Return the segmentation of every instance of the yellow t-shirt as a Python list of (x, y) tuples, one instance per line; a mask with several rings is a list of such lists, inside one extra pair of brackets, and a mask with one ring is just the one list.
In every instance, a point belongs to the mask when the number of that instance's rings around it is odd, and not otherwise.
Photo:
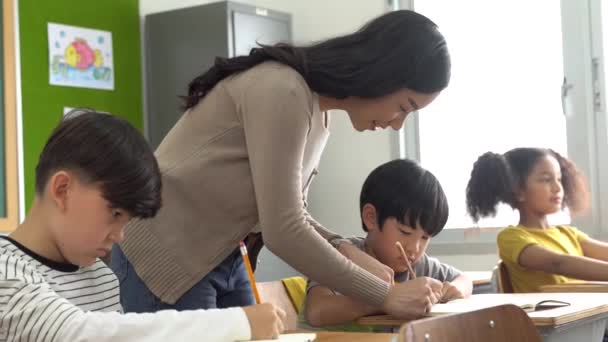
[(573, 281), (573, 279), (563, 276), (540, 271), (535, 271), (527, 269), (518, 264), (518, 258), (523, 249), (529, 245), (536, 244), (557, 253), (561, 253), (579, 256), (583, 256), (583, 252), (581, 242), (589, 237), (586, 234), (571, 226), (555, 226), (548, 229), (531, 229), (520, 226), (509, 226), (501, 231), (498, 235), (498, 243), (499, 255), (505, 264), (509, 272), (514, 292), (538, 292), (541, 285), (558, 284)]

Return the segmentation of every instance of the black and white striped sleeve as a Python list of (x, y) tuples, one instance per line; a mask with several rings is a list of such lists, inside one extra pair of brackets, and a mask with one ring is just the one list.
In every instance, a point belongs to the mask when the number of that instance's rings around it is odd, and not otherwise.
[(122, 314), (118, 312), (85, 312), (54, 292), (46, 283), (27, 283), (17, 280), (1, 280), (0, 285), (0, 341), (54, 342), (65, 341), (79, 341), (116, 342), (125, 341), (144, 342), (165, 342), (169, 340), (182, 341), (241, 341), (250, 339), (250, 329), (248, 320), (242, 308), (183, 311), (166, 310), (155, 313), (135, 314)]
[(62, 326), (77, 314), (81, 313), (80, 309), (58, 295), (45, 283), (28, 283), (14, 279), (0, 280), (0, 341), (55, 341), (57, 332), (61, 330)]

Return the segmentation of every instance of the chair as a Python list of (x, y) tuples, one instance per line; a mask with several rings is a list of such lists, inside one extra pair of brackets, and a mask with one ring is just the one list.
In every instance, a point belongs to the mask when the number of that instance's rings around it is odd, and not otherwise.
[(271, 303), (284, 310), (286, 314), (285, 329), (288, 331), (293, 331), (297, 329), (298, 313), (292, 302), (282, 281), (272, 281), (268, 282), (260, 282), (256, 284), (259, 292), (260, 298), (263, 303)]
[(482, 342), (490, 341), (497, 342), (511, 342), (515, 341), (542, 342), (541, 338), (536, 328), (524, 310), (512, 304), (507, 304), (464, 313), (441, 316), (409, 322), (402, 326), (399, 333), (399, 342), (449, 342), (453, 341)]
[(498, 288), (498, 292), (503, 293), (514, 293), (508, 270), (505, 263), (501, 260), (499, 260), (494, 272), (497, 272)]

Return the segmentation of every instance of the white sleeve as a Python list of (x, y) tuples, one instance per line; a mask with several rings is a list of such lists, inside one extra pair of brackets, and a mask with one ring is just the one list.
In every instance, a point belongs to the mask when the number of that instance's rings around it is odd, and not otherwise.
[(153, 313), (132, 313), (122, 314), (115, 312), (104, 313), (98, 312), (83, 313), (73, 318), (66, 324), (58, 335), (56, 341), (94, 341), (98, 342), (113, 341), (148, 341), (152, 342), (183, 341), (207, 341), (212, 342), (245, 341), (250, 339), (250, 330), (248, 320), (242, 308), (230, 308), (228, 309), (219, 309), (184, 311), (166, 310)]
[(122, 314), (115, 312), (85, 312), (56, 293), (45, 283), (32, 284), (17, 280), (2, 280), (0, 284), (0, 341), (42, 341), (47, 342), (64, 341), (79, 342), (83, 341), (110, 342), (130, 341), (134, 342), (201, 341), (236, 341), (249, 340), (251, 333), (249, 323), (244, 311), (240, 308), (184, 311), (165, 310), (155, 313), (135, 314), (137, 313)]

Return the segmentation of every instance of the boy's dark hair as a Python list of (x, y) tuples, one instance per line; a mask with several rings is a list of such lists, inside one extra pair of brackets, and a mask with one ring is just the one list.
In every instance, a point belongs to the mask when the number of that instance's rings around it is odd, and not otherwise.
[[(403, 224), (416, 229), (418, 223), (427, 234), (434, 236), (441, 232), (447, 221), (449, 213), (449, 209), (447, 199), (439, 182), (433, 174), (414, 161), (405, 159), (396, 159), (378, 167), (369, 174), (363, 185), (360, 197), (360, 212), (362, 213), (364, 205), (369, 203), (375, 207), (378, 219), (380, 230), (387, 218), (393, 217)], [(363, 231), (368, 231), (363, 221)]]
[(520, 190), (525, 189), (528, 176), (539, 159), (546, 156), (552, 156), (559, 162), (562, 179), (562, 184), (564, 191), (563, 207), (568, 207), (573, 213), (583, 211), (588, 205), (588, 192), (585, 178), (572, 162), (551, 149), (537, 148), (514, 148), (503, 155), (490, 152), (484, 154), (475, 162), (466, 191), (467, 211), (476, 222), (482, 217), (495, 216), (497, 203), (502, 202), (508, 204), (514, 209), (518, 209), (517, 195)]
[(147, 218), (155, 216), (161, 205), (161, 177), (157, 162), (148, 144), (140, 133), (125, 120), (108, 114), (98, 113), (92, 110), (76, 109), (66, 115), (52, 133), (41, 154), (36, 169), (36, 193), (41, 196), (49, 179), (54, 172), (63, 169), (74, 171), (84, 183), (100, 183), (103, 196), (114, 208), (122, 208), (134, 217)]
[(431, 20), (416, 12), (408, 10), (391, 11), (372, 20), (356, 32), (326, 40), (306, 47), (294, 46), (283, 43), (271, 46), (263, 45), (252, 49), (249, 55), (229, 58), (217, 58), (211, 68), (191, 81), (188, 87), (188, 95), (184, 97), (184, 105), (185, 109), (193, 107), (213, 89), (217, 83), (229, 76), (249, 69), (265, 61), (276, 61), (292, 68), (300, 74), (313, 91), (322, 95), (342, 99), (349, 97), (376, 98), (384, 96), (405, 88), (427, 94), (438, 92), (447, 87), (451, 74), (451, 61), (445, 39)]

